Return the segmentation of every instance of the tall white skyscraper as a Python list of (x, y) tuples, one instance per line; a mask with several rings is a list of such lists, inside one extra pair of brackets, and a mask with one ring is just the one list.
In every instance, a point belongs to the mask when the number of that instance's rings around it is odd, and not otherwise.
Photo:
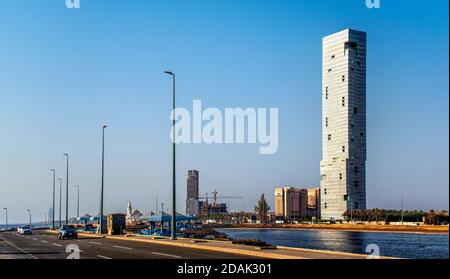
[(366, 152), (366, 33), (359, 31), (348, 29), (323, 38), (323, 94), (322, 98), (323, 116), (322, 140), (323, 144), (321, 167), (321, 218), (327, 220), (342, 220), (344, 212), (359, 209), (366, 209), (366, 185), (365, 174)]

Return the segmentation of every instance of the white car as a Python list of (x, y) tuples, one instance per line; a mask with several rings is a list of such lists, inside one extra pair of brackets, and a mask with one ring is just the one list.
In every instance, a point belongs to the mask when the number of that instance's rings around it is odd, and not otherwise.
[(18, 230), (19, 234), (22, 235), (31, 235), (33, 234), (32, 231), (31, 227), (27, 226), (23, 227), (20, 227)]

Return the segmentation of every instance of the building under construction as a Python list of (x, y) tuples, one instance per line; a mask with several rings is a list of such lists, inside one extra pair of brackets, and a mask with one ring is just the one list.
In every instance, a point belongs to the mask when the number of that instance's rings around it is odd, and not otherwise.
[(229, 199), (238, 199), (242, 197), (230, 196), (219, 196), (217, 191), (212, 192), (209, 196), (207, 192), (204, 196), (199, 196), (199, 171), (195, 170), (189, 170), (187, 177), (187, 184), (186, 207), (186, 215), (191, 216), (196, 216), (201, 218), (199, 219), (208, 219), (209, 217), (216, 218), (217, 215), (223, 215), (228, 213), (228, 207), (226, 203), (218, 203), (217, 200), (222, 199), (228, 200)]
[(219, 216), (217, 215), (223, 215), (228, 213), (228, 207), (226, 203), (220, 203), (216, 201), (219, 199), (238, 199), (242, 197), (232, 196), (219, 196), (217, 191), (213, 191), (215, 192), (212, 192), (212, 199), (209, 199), (208, 194), (205, 194), (205, 196), (199, 197), (200, 201), (199, 202), (199, 206), (200, 218), (205, 220), (211, 218), (215, 218)]
[(225, 203), (208, 204), (206, 201), (200, 201), (199, 204), (200, 208), (200, 212), (204, 214), (224, 214), (228, 213), (227, 204)]

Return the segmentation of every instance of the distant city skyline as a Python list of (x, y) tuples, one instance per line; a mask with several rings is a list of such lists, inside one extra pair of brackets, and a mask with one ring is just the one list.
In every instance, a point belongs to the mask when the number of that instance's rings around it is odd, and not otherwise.
[[(65, 216), (65, 161), (61, 154), (70, 154), (69, 214), (76, 217), (76, 185), (80, 185), (80, 214), (96, 214), (99, 209), (101, 174), (101, 126), (107, 122), (105, 170), (105, 212), (124, 212), (129, 201), (143, 213), (155, 210), (155, 195), (166, 208), (171, 208), (171, 143), (170, 139), (171, 85), (163, 71), (169, 69), (177, 73), (177, 105), (191, 108), (193, 100), (201, 100), (205, 107), (275, 107), (279, 109), (279, 141), (277, 154), (261, 156), (251, 144), (214, 145), (192, 144), (177, 145), (177, 211), (184, 214), (186, 198), (186, 172), (193, 169), (201, 173), (200, 193), (216, 191), (229, 195), (238, 195), (244, 198), (230, 201), (230, 209), (252, 211), (263, 192), (270, 207), (274, 208), (274, 188), (284, 185), (320, 185), (321, 133), (321, 85), (322, 37), (349, 28), (367, 31), (370, 48), (367, 54), (367, 207), (400, 209), (403, 194), (405, 209), (448, 209), (449, 200), (448, 25), (448, 1), (438, 1), (426, 6), (422, 1), (384, 1), (380, 9), (368, 9), (363, 1), (299, 1), (295, 0), (241, 1), (149, 1), (129, 2), (92, 0), (83, 2), (80, 9), (68, 9), (58, 1), (49, 0), (35, 1), (3, 1), (0, 11), (0, 129), (0, 208), (7, 207), (9, 224), (28, 222), (28, 208), (36, 222), (52, 207), (52, 168), (56, 168), (56, 178), (63, 178), (63, 220)], [(59, 216), (59, 184), (57, 184), (55, 214)], [(0, 225), (4, 223), (6, 213), (0, 210)]]

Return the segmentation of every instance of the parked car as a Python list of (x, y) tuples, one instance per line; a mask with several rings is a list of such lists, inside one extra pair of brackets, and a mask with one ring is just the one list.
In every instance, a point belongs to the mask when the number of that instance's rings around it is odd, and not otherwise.
[(64, 240), (65, 238), (76, 239), (78, 238), (78, 234), (77, 229), (75, 226), (69, 225), (63, 225), (59, 230), (59, 239)]
[(31, 235), (33, 234), (32, 230), (30, 226), (23, 226), (25, 227), (20, 227), (18, 230), (19, 234), (22, 235)]

